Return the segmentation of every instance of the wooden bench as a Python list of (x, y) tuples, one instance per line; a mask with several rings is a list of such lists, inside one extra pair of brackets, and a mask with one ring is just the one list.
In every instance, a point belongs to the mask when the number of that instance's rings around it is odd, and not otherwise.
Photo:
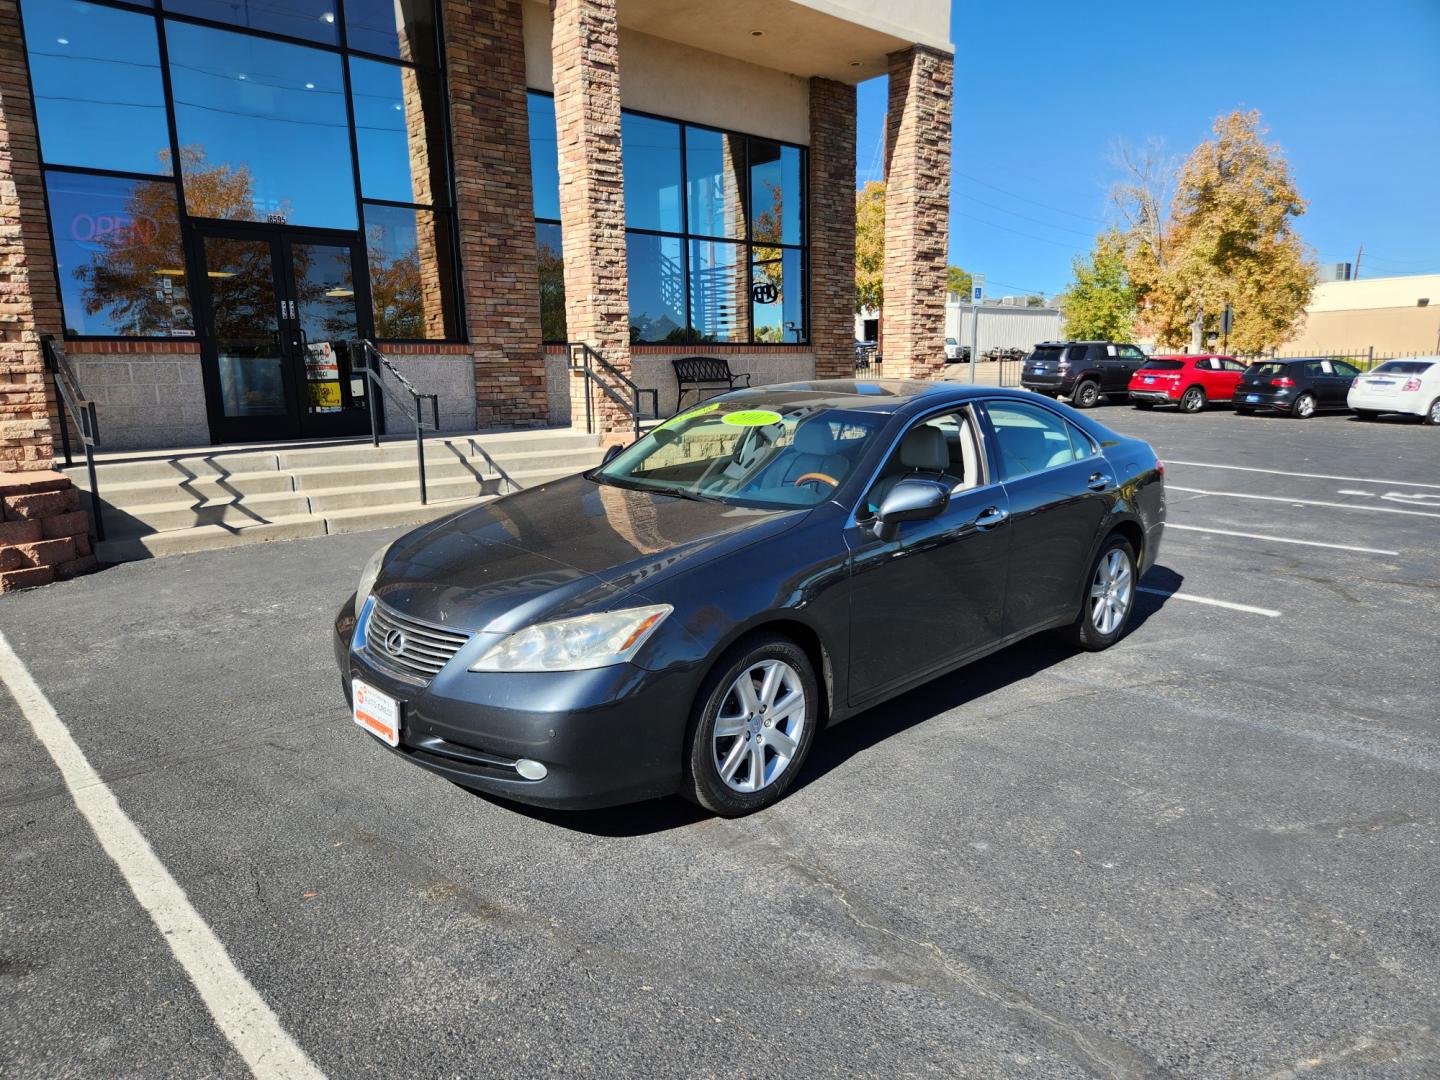
[(678, 414), (685, 394), (694, 391), (698, 403), (702, 391), (710, 389), (734, 390), (738, 380), (743, 379), (742, 388), (750, 385), (750, 373), (733, 373), (725, 358), (693, 356), (673, 359), (672, 364), (676, 375), (678, 391), (676, 409)]

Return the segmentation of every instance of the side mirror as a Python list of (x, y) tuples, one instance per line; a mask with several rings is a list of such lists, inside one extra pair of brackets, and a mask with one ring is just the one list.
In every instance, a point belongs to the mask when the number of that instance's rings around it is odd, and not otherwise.
[(881, 541), (890, 542), (898, 536), (900, 524), (905, 521), (924, 520), (939, 516), (948, 506), (950, 495), (949, 489), (941, 483), (922, 479), (906, 479), (896, 484), (885, 497), (876, 515), (874, 529), (875, 534)]
[(618, 457), (624, 448), (618, 444), (613, 444), (605, 450), (602, 460), (601, 465), (606, 465)]

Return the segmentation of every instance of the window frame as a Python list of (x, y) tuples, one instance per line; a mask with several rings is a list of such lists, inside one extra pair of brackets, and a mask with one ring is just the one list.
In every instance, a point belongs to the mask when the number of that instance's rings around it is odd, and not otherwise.
[[(448, 218), (447, 240), (451, 253), (452, 280), (446, 284), (454, 307), (456, 337), (385, 339), (385, 343), (427, 345), (468, 343), (468, 336), (455, 183), (449, 83), (442, 0), (428, 0), (435, 5), (435, 66), (349, 47), (344, 0), (336, 0), (337, 41), (333, 44), (167, 10), (161, 0), (84, 0), (92, 5), (151, 17), (155, 27), (172, 166), (172, 175), (134, 173), (123, 170), (46, 163), (39, 142), (40, 123), (22, 2), (16, 4), (26, 84), (31, 90), (29, 116), (36, 129), (36, 158), (41, 180), (41, 200), (52, 251), (56, 250), (55, 227), (48, 196), (47, 174), (55, 171), (112, 178), (173, 183), (176, 191), (179, 229), (186, 270), (186, 288), (197, 327), (195, 336), (70, 334), (67, 329), (58, 261), (52, 259), (56, 297), (61, 299), (63, 341), (162, 343), (194, 343), (200, 340), (200, 320), (193, 307), (197, 292), (190, 284), (198, 274), (189, 240), (193, 221), (209, 220), (192, 216), (186, 207), (166, 23), (170, 21), (315, 49), (338, 56), (342, 73), (357, 225), (354, 231), (368, 259), (363, 210), (369, 204), (442, 214)], [(349, 58), (353, 57), (429, 72), (438, 79), (442, 105), (440, 121), (445, 189), (442, 199), (427, 205), (365, 198), (362, 189)]]
[[(810, 149), (807, 145), (626, 107), (621, 114), (677, 125), (679, 129), (679, 219), (683, 230), (677, 232), (624, 225), (625, 235), (633, 234), (679, 239), (684, 257), (684, 309), (686, 340), (679, 342), (635, 342), (631, 345), (685, 348), (700, 346), (741, 346), (755, 350), (812, 345), (812, 301), (810, 283), (810, 247), (812, 232), (810, 186)], [(802, 294), (803, 335), (795, 341), (762, 341), (756, 339), (753, 295), (746, 318), (747, 335), (742, 341), (708, 342), (696, 337), (693, 319), (691, 248), (693, 242), (731, 243), (742, 249), (746, 279), (753, 286), (756, 248), (772, 249), (782, 253), (792, 251), (799, 253)], [(745, 140), (744, 188), (741, 196), (745, 217), (744, 237), (739, 239), (691, 231), (688, 132), (691, 128)], [(797, 244), (757, 243), (754, 238), (751, 190), (751, 140), (761, 140), (800, 151), (801, 242)], [(527, 101), (533, 95), (554, 100), (554, 92), (527, 86)], [(534, 224), (562, 225), (559, 219), (533, 216)], [(544, 345), (564, 344), (546, 339)]]
[[(1015, 483), (1048, 473), (1088, 462), (1101, 455), (1100, 447), (1088, 434), (1062, 414), (1039, 403), (1026, 400), (1006, 398), (987, 398), (978, 403), (982, 406), (985, 424), (1001, 485)], [(1052, 417), (1064, 431), (1071, 448), (1071, 460), (1011, 476), (1001, 448), (999, 430), (992, 420), (991, 407), (995, 405), (1018, 407), (1022, 409), (1033, 409)], [(1077, 456), (1076, 433), (1081, 436), (1091, 451), (1083, 457)]]

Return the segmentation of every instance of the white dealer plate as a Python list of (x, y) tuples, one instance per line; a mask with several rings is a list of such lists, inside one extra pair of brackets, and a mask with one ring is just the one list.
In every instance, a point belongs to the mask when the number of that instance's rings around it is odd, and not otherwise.
[(1246, 403), (1257, 402), (1259, 399), (1258, 395), (1250, 394), (1245, 396)]
[(400, 701), (355, 678), (352, 683), (353, 715), (354, 722), (392, 747), (398, 746), (400, 731)]

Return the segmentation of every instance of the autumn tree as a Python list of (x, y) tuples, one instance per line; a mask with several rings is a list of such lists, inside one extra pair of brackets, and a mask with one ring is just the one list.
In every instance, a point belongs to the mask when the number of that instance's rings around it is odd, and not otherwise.
[(972, 274), (959, 267), (951, 265), (947, 269), (947, 293), (954, 293), (968, 301), (970, 297), (973, 284)]
[(1205, 332), (1217, 330), (1221, 313), (1228, 303), (1235, 312), (1229, 343), (1237, 352), (1258, 352), (1291, 338), (1306, 308), (1316, 276), (1314, 258), (1294, 231), (1294, 222), (1306, 209), (1281, 148), (1267, 143), (1259, 112), (1235, 112), (1216, 118), (1212, 137), (1198, 146), (1178, 169), (1167, 215), (1161, 217), (1159, 191), (1167, 177), (1163, 165), (1144, 157), (1112, 194), (1125, 224), (1125, 264), (1141, 307), (1140, 324), (1163, 345), (1200, 347)]
[(885, 225), (885, 186), (882, 182), (872, 181), (866, 183), (856, 197), (856, 311), (883, 308), (884, 229)]
[(1098, 236), (1088, 257), (1075, 259), (1073, 265), (1074, 281), (1060, 299), (1067, 339), (1098, 340), (1126, 343), (1132, 342), (1137, 311), (1136, 291), (1130, 282), (1126, 267), (1126, 237), (1117, 229), (1110, 229)]

